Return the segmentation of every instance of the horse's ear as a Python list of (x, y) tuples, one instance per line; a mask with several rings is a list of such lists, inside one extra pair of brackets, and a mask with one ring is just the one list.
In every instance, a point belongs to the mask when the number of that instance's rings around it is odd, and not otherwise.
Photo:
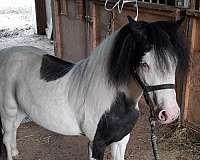
[(134, 20), (131, 16), (127, 16), (127, 18), (130, 26), (131, 25), (137, 27), (141, 26), (141, 24)]
[(185, 17), (183, 17), (181, 18), (175, 22), (175, 23), (177, 27), (177, 30), (179, 28), (185, 19)]
[(131, 16), (127, 16), (129, 23), (128, 25), (131, 30), (135, 32), (136, 31), (137, 32), (141, 32), (142, 25), (140, 25), (142, 24), (134, 20)]
[(127, 18), (129, 23), (136, 23), (136, 22), (132, 17), (128, 15)]
[(185, 18), (186, 17), (182, 17), (182, 18), (174, 22), (168, 21), (162, 21), (152, 22), (153, 25), (157, 26), (162, 29), (167, 33), (170, 35), (172, 35), (176, 33), (179, 29)]

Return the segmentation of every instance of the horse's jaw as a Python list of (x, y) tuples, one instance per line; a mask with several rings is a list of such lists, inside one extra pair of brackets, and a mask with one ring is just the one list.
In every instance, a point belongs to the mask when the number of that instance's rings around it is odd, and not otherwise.
[(132, 100), (137, 104), (142, 96), (143, 94), (143, 90), (142, 89), (136, 80), (132, 78), (129, 83), (128, 86), (128, 97)]

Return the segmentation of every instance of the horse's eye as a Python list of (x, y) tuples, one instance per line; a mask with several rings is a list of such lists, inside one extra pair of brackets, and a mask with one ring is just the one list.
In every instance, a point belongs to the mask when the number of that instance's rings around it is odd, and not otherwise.
[(149, 69), (149, 65), (145, 62), (141, 62), (141, 66), (144, 68)]

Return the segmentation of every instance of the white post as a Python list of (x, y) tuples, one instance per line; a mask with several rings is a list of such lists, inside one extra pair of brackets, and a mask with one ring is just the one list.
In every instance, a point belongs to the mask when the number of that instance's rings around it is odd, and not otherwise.
[(52, 34), (53, 29), (52, 20), (52, 11), (51, 4), (51, 0), (45, 0), (46, 8), (47, 23), (46, 34), (48, 39), (50, 39)]
[(33, 30), (34, 34), (37, 34), (37, 27), (36, 14), (35, 4), (35, 0), (32, 0), (32, 22)]

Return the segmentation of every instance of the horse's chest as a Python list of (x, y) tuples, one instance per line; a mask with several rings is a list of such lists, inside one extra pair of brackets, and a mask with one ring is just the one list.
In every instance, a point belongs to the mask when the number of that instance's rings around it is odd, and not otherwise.
[(117, 97), (113, 103), (109, 112), (104, 113), (99, 122), (97, 128), (93, 143), (93, 157), (97, 159), (101, 157), (104, 151), (106, 146), (114, 142), (120, 141), (123, 137), (130, 133), (139, 116), (139, 111), (133, 108), (132, 105), (131, 101), (127, 99), (124, 93), (118, 93)]

